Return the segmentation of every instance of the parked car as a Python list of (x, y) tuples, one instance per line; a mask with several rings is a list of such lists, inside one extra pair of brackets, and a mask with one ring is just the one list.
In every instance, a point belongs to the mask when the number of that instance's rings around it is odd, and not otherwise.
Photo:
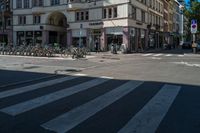
[(182, 49), (190, 49), (192, 45), (193, 44), (189, 41), (185, 42), (183, 42), (182, 47)]

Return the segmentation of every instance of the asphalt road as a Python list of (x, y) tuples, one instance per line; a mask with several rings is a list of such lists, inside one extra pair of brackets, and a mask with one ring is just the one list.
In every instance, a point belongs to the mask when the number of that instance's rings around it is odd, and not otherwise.
[(65, 132), (74, 133), (126, 133), (130, 132), (139, 133), (200, 133), (200, 110), (199, 106), (200, 100), (200, 55), (195, 55), (191, 54), (187, 51), (178, 50), (161, 52), (121, 55), (113, 55), (106, 53), (94, 55), (86, 60), (76, 60), (56, 58), (27, 58), (4, 56), (0, 56), (0, 74), (1, 72), (0, 81), (0, 133), (47, 133), (56, 132), (61, 133)]

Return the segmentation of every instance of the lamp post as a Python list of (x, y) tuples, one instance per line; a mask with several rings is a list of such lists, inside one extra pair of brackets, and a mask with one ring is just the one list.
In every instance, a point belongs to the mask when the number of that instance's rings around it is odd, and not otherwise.
[(178, 1), (180, 5), (179, 4), (180, 14), (181, 19), (180, 17), (181, 22), (180, 25), (180, 30), (181, 38), (180, 45), (182, 45), (184, 40), (183, 40), (184, 26), (184, 17), (183, 13), (184, 7), (182, 3), (184, 1), (180, 0)]

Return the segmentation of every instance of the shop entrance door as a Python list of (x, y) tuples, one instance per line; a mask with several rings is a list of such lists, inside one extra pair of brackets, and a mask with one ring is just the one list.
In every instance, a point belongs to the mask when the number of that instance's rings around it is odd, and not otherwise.
[(93, 51), (95, 50), (95, 43), (98, 42), (99, 46), (99, 48), (101, 48), (100, 43), (101, 45), (101, 38), (100, 40), (101, 36), (101, 29), (92, 29), (90, 33), (90, 35), (89, 46), (88, 46), (92, 52)]
[(58, 43), (57, 40), (58, 36), (57, 38), (57, 32), (53, 31), (49, 31), (49, 42), (50, 44), (57, 43)]

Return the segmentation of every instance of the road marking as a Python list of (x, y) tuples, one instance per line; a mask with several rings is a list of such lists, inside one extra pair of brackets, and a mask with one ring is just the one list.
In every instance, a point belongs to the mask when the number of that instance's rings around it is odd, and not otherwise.
[(31, 110), (39, 107), (44, 105), (55, 101), (71, 95), (85, 90), (103, 83), (109, 80), (110, 79), (102, 79), (98, 78), (81, 84), (64, 89), (56, 92), (52, 93), (27, 101), (14, 105), (1, 109), (0, 111), (8, 114), (14, 116), (18, 115)]
[(164, 56), (169, 57), (174, 56), (171, 54), (168, 54)]
[(151, 53), (149, 54), (145, 54), (141, 55), (145, 57), (146, 56), (151, 56), (153, 54)]
[(171, 63), (183, 65), (190, 67), (200, 67), (200, 64), (197, 64), (185, 62), (173, 62)]
[(178, 57), (184, 57), (184, 55), (178, 55)]
[(49, 86), (60, 83), (71, 80), (76, 78), (78, 77), (73, 76), (75, 77), (71, 76), (69, 76), (67, 77), (55, 79), (48, 81), (47, 81), (40, 83), (35, 84), (23, 87), (14, 89), (1, 92), (0, 93), (0, 99), (3, 98), (19, 94), (35, 90), (41, 88)]
[(180, 86), (170, 85), (164, 85), (160, 91), (141, 109), (121, 130), (117, 133), (155, 133), (155, 132), (159, 125), (162, 120), (168, 111), (171, 105), (175, 99), (179, 92), (181, 87)]
[(162, 56), (164, 54), (154, 54), (156, 55), (152, 55), (155, 57)]
[(112, 77), (104, 76), (100, 76), (100, 78), (111, 79), (115, 79)]
[(117, 100), (129, 93), (142, 84), (144, 82), (136, 81), (130, 81), (109, 92), (97, 98), (74, 109), (62, 115), (61, 115), (54, 119), (48, 122), (41, 125), (43, 127), (46, 129), (57, 132), (58, 133), (63, 133), (68, 131), (79, 124), (95, 114), (103, 109), (113, 103)]
[(72, 74), (75, 76), (89, 76), (86, 74), (78, 73), (76, 74)]
[(151, 59), (160, 60), (163, 58), (155, 57), (151, 57)]

